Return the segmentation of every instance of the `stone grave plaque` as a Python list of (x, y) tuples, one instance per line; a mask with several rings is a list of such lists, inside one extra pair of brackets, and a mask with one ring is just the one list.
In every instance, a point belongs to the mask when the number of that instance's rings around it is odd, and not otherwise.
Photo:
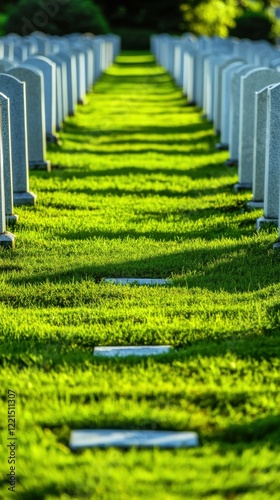
[(120, 285), (132, 284), (133, 285), (151, 285), (149, 286), (162, 285), (171, 284), (171, 280), (165, 279), (160, 279), (140, 278), (105, 278), (103, 283), (112, 283)]
[(104, 448), (111, 447), (128, 448), (132, 447), (149, 448), (157, 447), (162, 448), (182, 448), (195, 447), (199, 445), (199, 441), (197, 433), (193, 432), (159, 431), (133, 430), (113, 430), (108, 429), (98, 430), (100, 429), (93, 430), (87, 429), (85, 430), (75, 430), (71, 432), (69, 445), (72, 450), (76, 450), (82, 448)]
[(173, 347), (168, 345), (164, 346), (142, 346), (103, 346), (94, 348), (94, 356), (111, 357), (118, 357), (137, 356), (141, 357), (142, 356), (147, 356), (165, 354), (169, 353), (173, 351)]

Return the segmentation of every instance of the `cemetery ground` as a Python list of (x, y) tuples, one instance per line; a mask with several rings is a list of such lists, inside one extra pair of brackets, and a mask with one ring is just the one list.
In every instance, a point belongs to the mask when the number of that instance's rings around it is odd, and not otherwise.
[[(1, 498), (13, 498), (8, 491), (7, 404), (8, 388), (16, 393), (16, 499), (151, 499), (155, 500), (200, 499), (280, 499), (280, 458), (279, 407), (280, 254), (271, 248), (279, 234), (275, 226), (256, 232), (255, 221), (263, 212), (246, 209), (250, 192), (232, 193), (238, 171), (223, 165), (229, 153), (215, 150), (218, 139), (197, 108), (186, 105), (186, 100), (163, 69), (157, 66), (149, 53), (122, 53), (96, 85), (74, 117), (68, 119), (60, 135), (61, 144), (48, 146), (48, 158), (52, 163), (52, 172), (31, 171), (30, 189), (38, 195), (37, 207), (18, 207), (19, 223), (13, 230), (17, 237), (15, 252), (1, 250), (1, 461)], [(93, 449), (74, 453), (69, 448), (70, 430), (83, 428), (198, 431), (200, 447), (176, 450), (114, 449)], [(94, 345), (144, 345), (169, 344), (175, 347), (174, 353), (151, 358), (105, 359), (93, 357)], [(107, 277), (171, 278), (172, 284), (164, 286), (123, 286), (102, 282)]]

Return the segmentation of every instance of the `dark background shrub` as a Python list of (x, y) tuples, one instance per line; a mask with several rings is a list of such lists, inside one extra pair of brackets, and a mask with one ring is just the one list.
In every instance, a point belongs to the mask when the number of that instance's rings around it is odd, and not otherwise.
[(109, 33), (109, 26), (99, 7), (90, 0), (22, 0), (11, 11), (5, 28), (7, 33), (12, 32), (22, 35), (26, 35), (37, 30), (53, 35), (62, 35), (74, 32), (81, 32), (79, 33), (90, 32), (96, 34)]
[(273, 21), (262, 13), (259, 13), (247, 11), (241, 16), (236, 18), (236, 26), (230, 30), (229, 35), (234, 36), (240, 38), (247, 38), (253, 40), (266, 40), (270, 42), (275, 42), (272, 35)]

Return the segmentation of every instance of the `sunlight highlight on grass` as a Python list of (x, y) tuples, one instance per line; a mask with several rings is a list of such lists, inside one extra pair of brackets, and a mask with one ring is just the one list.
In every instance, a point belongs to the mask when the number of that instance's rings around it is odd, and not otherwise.
[[(37, 171), (30, 172), (30, 189), (38, 194), (38, 206), (18, 208), (19, 222), (13, 230), (17, 236), (15, 252), (0, 251), (1, 399), (0, 413), (2, 425), (0, 470), (4, 478), (7, 471), (7, 388), (17, 393), (18, 474), (17, 493), (19, 499), (145, 499), (149, 500), (210, 499), (278, 500), (280, 487), (279, 382), (280, 256), (271, 249), (277, 235), (277, 227), (255, 232), (255, 222), (261, 211), (250, 212), (245, 205), (251, 193), (234, 194), (232, 188), (237, 179), (237, 171), (224, 165), (228, 153), (216, 151), (217, 137), (198, 109), (186, 106), (186, 100), (165, 71), (156, 65), (152, 56), (145, 53), (123, 53), (87, 96), (87, 105), (78, 107), (77, 116), (67, 119), (61, 135), (61, 145), (48, 145), (48, 158), (52, 163), (52, 173)], [(199, 449), (170, 451), (150, 450), (90, 450), (77, 454), (71, 453), (67, 445), (72, 428), (108, 428), (186, 430), (198, 432), (202, 445)], [(101, 345), (152, 345), (171, 344), (175, 352), (155, 359), (105, 360), (93, 358), (93, 347)], [(174, 285), (161, 287), (117, 286), (103, 281), (105, 277), (171, 278)], [(7, 483), (3, 480), (0, 486), (0, 496), (7, 498)]]

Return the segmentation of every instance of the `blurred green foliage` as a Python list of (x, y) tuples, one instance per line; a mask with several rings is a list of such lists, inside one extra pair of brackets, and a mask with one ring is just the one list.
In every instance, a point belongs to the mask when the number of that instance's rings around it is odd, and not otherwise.
[(0, 13), (0, 36), (3, 36), (5, 33), (5, 26), (7, 22), (7, 15), (3, 13), (4, 14)]
[(181, 4), (180, 8), (182, 13), (186, 30), (198, 34), (210, 36), (216, 35), (223, 37), (227, 36), (230, 28), (235, 26), (235, 22), (234, 20), (241, 10), (236, 0), (203, 0), (199, 2), (188, 2)]
[(181, 4), (180, 8), (183, 16), (185, 31), (190, 31), (196, 34), (211, 36), (216, 35), (224, 37), (229, 36), (235, 36), (239, 38), (248, 38), (254, 40), (262, 39), (267, 40), (273, 43), (280, 34), (280, 23), (275, 17), (273, 7), (277, 5), (273, 0), (199, 0), (190, 0)]
[(166, 32), (179, 35), (185, 32), (192, 32), (198, 35), (217, 36), (225, 37), (231, 35), (241, 38), (264, 39), (274, 43), (280, 35), (280, 21), (275, 18), (274, 10), (279, 4), (279, 0), (153, 0), (109, 0), (1, 0), (0, 12), (6, 13), (9, 19), (6, 32), (13, 31), (21, 33), (24, 16), (31, 22), (34, 15), (38, 19), (38, 11), (44, 11), (49, 4), (61, 6), (57, 15), (50, 18), (43, 28), (38, 25), (34, 28), (51, 33), (63, 34), (73, 31), (90, 31), (98, 34), (108, 31), (110, 26), (111, 30), (121, 35), (124, 48), (143, 50), (148, 48), (150, 34)]
[(37, 0), (21, 0), (11, 11), (6, 26), (6, 32), (13, 32), (21, 35), (25, 35), (29, 34), (33, 31), (39, 30), (46, 33), (60, 35), (67, 34), (73, 32), (91, 32), (95, 34), (100, 34), (109, 32), (109, 26), (104, 16), (99, 7), (90, 0), (69, 0), (65, 1), (51, 0), (47, 1)]

